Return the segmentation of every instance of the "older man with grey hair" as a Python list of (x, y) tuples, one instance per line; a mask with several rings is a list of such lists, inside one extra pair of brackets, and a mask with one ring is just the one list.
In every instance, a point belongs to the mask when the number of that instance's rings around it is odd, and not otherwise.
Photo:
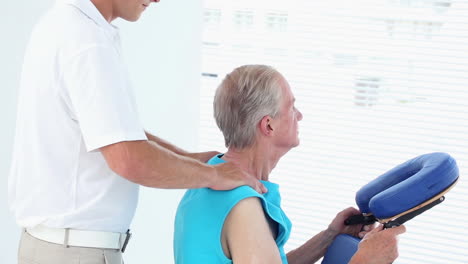
[(175, 261), (177, 264), (202, 263), (313, 263), (323, 256), (327, 248), (338, 234), (344, 233), (365, 238), (350, 263), (390, 263), (398, 256), (396, 236), (406, 231), (404, 226), (388, 230), (365, 228), (361, 225), (353, 226), (344, 226), (344, 219), (359, 212), (356, 208), (348, 208), (339, 213), (326, 229), (313, 237), (300, 247), (286, 254), (283, 247), (288, 240), (291, 230), (291, 222), (281, 208), (279, 186), (269, 180), (269, 175), (281, 157), (299, 144), (298, 131), (298, 122), (302, 120), (302, 114), (294, 105), (295, 99), (288, 83), (282, 75), (271, 67), (263, 65), (247, 65), (237, 68), (226, 76), (216, 92), (214, 103), (214, 114), (217, 124), (224, 135), (227, 153), (214, 156), (208, 163), (213, 164), (231, 162), (254, 175), (268, 188), (269, 192), (265, 194), (259, 194), (250, 187), (244, 186), (228, 191), (218, 191), (206, 188), (188, 190), (179, 205), (175, 223), (174, 246)]

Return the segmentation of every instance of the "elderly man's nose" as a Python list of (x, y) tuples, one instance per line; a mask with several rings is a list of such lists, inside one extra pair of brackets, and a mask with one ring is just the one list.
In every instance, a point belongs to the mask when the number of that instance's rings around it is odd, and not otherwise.
[(297, 108), (296, 112), (297, 110), (297, 120), (300, 121), (303, 119), (303, 114), (302, 116), (301, 110), (300, 112)]

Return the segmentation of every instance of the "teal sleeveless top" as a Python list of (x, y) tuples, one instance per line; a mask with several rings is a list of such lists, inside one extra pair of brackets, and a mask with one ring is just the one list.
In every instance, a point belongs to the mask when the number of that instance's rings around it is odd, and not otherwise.
[[(189, 264), (232, 263), (232, 260), (227, 258), (223, 251), (221, 241), (221, 235), (224, 222), (229, 213), (238, 202), (249, 197), (258, 197), (261, 201), (263, 208), (266, 213), (278, 226), (278, 234), (275, 241), (278, 247), (283, 264), (288, 262), (283, 248), (290, 235), (291, 229), (291, 222), (281, 208), (281, 199), (279, 191), (279, 185), (268, 181), (261, 181), (267, 187), (268, 193), (261, 195), (249, 186), (241, 186), (235, 189), (228, 191), (217, 191), (207, 188), (193, 189), (186, 192), (179, 204), (177, 211), (175, 220), (174, 241), (174, 256), (176, 264)], [(221, 155), (212, 158), (208, 163), (212, 165), (226, 162), (221, 159)]]

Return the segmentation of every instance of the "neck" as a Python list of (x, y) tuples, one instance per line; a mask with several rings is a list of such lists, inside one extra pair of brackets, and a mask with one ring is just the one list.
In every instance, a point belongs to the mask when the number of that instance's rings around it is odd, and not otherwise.
[(242, 149), (229, 148), (225, 154), (223, 159), (227, 161), (236, 163), (241, 169), (249, 173), (257, 178), (257, 179), (267, 181), (269, 180), (269, 175), (274, 168), (281, 157), (285, 153), (279, 153), (270, 148), (270, 144), (260, 144), (254, 144), (253, 146)]
[(91, 1), (102, 15), (106, 21), (108, 21), (110, 24), (115, 18), (113, 14), (113, 2), (108, 0), (91, 0)]

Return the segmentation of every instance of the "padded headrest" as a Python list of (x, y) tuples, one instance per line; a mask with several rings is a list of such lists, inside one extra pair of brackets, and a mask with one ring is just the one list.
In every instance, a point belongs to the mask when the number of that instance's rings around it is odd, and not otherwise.
[[(449, 155), (445, 153), (431, 153), (419, 156), (399, 165), (365, 185), (356, 193), (356, 202), (363, 214), (350, 217), (346, 220), (345, 224), (370, 224), (378, 220), (385, 223), (383, 227), (390, 227), (401, 224), (444, 200), (443, 196), (456, 182), (459, 176), (458, 168), (454, 159)], [(321, 264), (344, 264), (348, 263), (353, 255), (358, 250), (359, 239), (348, 235), (340, 234), (334, 241), (328, 249)]]
[(363, 214), (372, 214), (378, 219), (383, 219), (390, 218), (417, 206), (443, 192), (454, 184), (458, 178), (459, 174), (457, 165), (454, 159), (448, 154), (438, 152), (419, 156), (399, 165), (368, 183), (359, 190), (356, 195), (356, 202), (358, 206)]

